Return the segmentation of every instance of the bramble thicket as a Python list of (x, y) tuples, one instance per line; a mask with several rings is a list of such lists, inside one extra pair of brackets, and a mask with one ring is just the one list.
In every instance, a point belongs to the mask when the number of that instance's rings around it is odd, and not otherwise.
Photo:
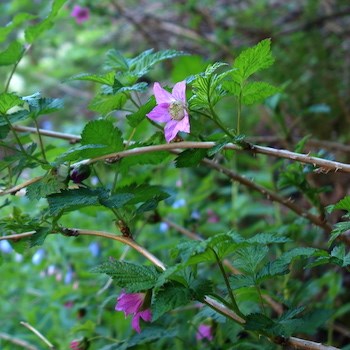
[(349, 295), (350, 237), (350, 132), (350, 7), (346, 1), (315, 0), (290, 2), (276, 0), (242, 1), (169, 1), (133, 0), (69, 1), (15, 0), (1, 3), (0, 60), (1, 91), (0, 96), (0, 266), (1, 272), (0, 349), (71, 349), (75, 350), (150, 349), (350, 349)]

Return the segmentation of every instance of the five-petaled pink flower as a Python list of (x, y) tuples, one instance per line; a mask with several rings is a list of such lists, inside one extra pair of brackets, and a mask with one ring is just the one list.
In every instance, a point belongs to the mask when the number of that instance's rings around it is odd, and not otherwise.
[(89, 20), (90, 15), (90, 11), (88, 8), (79, 6), (80, 5), (75, 5), (71, 13), (71, 17), (75, 17), (77, 23), (80, 24), (88, 20)]
[(146, 114), (149, 119), (158, 122), (165, 122), (166, 124), (165, 129), (164, 127), (165, 138), (168, 143), (175, 138), (178, 132), (182, 131), (188, 133), (190, 132), (190, 128), (189, 117), (186, 100), (186, 81), (181, 81), (174, 85), (172, 93), (170, 93), (162, 88), (159, 83), (155, 82), (153, 89), (157, 104), (157, 105), (150, 113)]
[(201, 340), (206, 339), (210, 341), (213, 340), (212, 327), (209, 325), (201, 324), (198, 328), (196, 335), (196, 339), (199, 340)]
[(131, 314), (133, 315), (132, 322), (132, 328), (136, 330), (139, 334), (141, 332), (140, 323), (140, 318), (147, 322), (151, 322), (152, 316), (150, 308), (143, 309), (146, 295), (145, 293), (133, 293), (129, 294), (122, 292), (120, 296), (118, 297), (117, 302), (115, 309), (117, 311), (123, 311), (126, 317)]

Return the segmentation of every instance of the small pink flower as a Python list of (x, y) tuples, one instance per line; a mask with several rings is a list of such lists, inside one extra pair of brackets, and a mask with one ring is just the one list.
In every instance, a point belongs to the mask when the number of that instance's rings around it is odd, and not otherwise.
[(208, 215), (207, 220), (208, 223), (218, 223), (220, 220), (219, 216), (212, 210), (210, 208), (207, 212)]
[(145, 299), (146, 293), (135, 293), (129, 294), (122, 292), (120, 296), (118, 297), (117, 302), (115, 309), (117, 311), (123, 311), (126, 316), (133, 314), (132, 323), (132, 328), (139, 333), (141, 332), (139, 321), (140, 323), (140, 318), (147, 322), (151, 322), (152, 316), (150, 308), (142, 310)]
[(88, 8), (79, 6), (80, 5), (75, 5), (71, 13), (71, 15), (73, 18), (74, 16), (77, 23), (80, 24), (88, 20), (89, 20), (90, 15), (90, 11)]
[(178, 132), (182, 131), (188, 133), (190, 132), (190, 127), (189, 118), (186, 100), (186, 81), (176, 83), (173, 88), (172, 93), (170, 93), (162, 88), (159, 83), (155, 82), (153, 89), (157, 104), (157, 105), (150, 113), (146, 114), (148, 118), (156, 122), (165, 122), (166, 124), (164, 131), (165, 133), (165, 138), (168, 143), (175, 138)]
[(207, 340), (211, 341), (213, 340), (212, 327), (208, 325), (202, 324), (198, 327), (198, 329), (196, 335), (196, 339), (199, 340), (207, 339)]
[(89, 341), (85, 338), (81, 339), (78, 339), (71, 341), (70, 345), (70, 349), (75, 350), (87, 350), (89, 347)]

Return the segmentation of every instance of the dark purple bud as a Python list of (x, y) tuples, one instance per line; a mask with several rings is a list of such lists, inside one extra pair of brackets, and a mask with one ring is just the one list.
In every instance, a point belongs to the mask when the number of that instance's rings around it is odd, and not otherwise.
[(81, 182), (89, 177), (91, 173), (91, 170), (88, 164), (83, 164), (76, 167), (71, 171), (70, 176), (71, 180), (75, 183), (81, 183)]

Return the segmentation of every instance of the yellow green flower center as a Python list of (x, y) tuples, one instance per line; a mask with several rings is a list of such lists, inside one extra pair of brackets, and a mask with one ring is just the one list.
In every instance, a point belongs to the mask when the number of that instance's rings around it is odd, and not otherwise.
[(185, 115), (185, 107), (181, 101), (175, 101), (171, 103), (168, 109), (168, 111), (170, 115), (173, 120), (179, 121), (183, 119)]

